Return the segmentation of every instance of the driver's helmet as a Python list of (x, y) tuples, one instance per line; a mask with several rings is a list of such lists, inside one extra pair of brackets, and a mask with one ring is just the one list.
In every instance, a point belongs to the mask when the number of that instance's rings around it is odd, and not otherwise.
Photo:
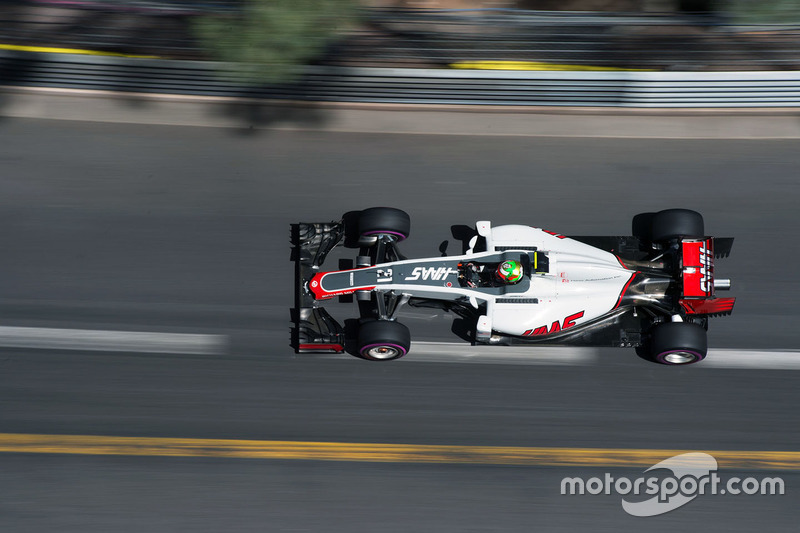
[(512, 284), (517, 283), (523, 278), (523, 269), (522, 265), (519, 261), (511, 260), (506, 260), (497, 267), (496, 275), (499, 280), (505, 283)]

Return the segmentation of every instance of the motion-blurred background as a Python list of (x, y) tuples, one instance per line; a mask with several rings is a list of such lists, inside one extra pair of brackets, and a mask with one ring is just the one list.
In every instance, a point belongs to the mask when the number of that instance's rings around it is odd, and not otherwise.
[[(354, 72), (320, 67), (353, 67), (435, 69), (489, 69), (534, 71), (651, 71), (690, 72), (795, 70), (800, 60), (798, 41), (800, 7), (793, 0), (580, 0), (560, 1), (536, 0), (503, 1), (455, 0), (429, 1), (353, 0), (145, 1), (112, 0), (72, 1), (50, 0), (4, 0), (0, 25), (0, 80), (5, 85), (16, 85), (218, 95), (254, 95), (288, 98), (361, 101), (443, 100), (442, 85), (430, 86), (421, 73), (406, 73), (407, 79), (388, 85), (387, 74)], [(541, 94), (514, 95), (501, 93), (482, 98), (451, 82), (450, 101), (532, 104), (553, 102)], [(594, 95), (599, 103), (613, 102), (613, 96)], [(572, 98), (568, 104), (593, 103)]]

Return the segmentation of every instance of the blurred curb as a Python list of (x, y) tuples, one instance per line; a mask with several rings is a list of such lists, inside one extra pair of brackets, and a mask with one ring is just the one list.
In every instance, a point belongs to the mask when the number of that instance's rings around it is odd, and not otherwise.
[(238, 98), (116, 92), (72, 89), (7, 87), (0, 89), (0, 116), (5, 117), (204, 127), (410, 134), (595, 137), (762, 139), (800, 139), (800, 108), (710, 108), (706, 109), (495, 106), (458, 106), (336, 103), (330, 102), (283, 102)]

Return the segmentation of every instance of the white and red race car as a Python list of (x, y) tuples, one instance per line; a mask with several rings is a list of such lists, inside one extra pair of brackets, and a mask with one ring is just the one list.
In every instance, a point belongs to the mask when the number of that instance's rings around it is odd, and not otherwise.
[[(410, 331), (395, 319), (400, 306), (436, 307), (451, 311), (468, 320), (467, 338), (475, 343), (495, 345), (532, 344), (636, 347), (638, 354), (657, 363), (677, 365), (694, 363), (706, 357), (708, 317), (731, 313), (735, 298), (716, 298), (715, 291), (730, 288), (730, 280), (714, 277), (714, 258), (728, 256), (734, 239), (705, 237), (703, 217), (694, 211), (675, 209), (636, 215), (631, 236), (568, 237), (543, 229), (520, 225), (493, 226), (487, 221), (479, 221), (466, 241), (463, 256), (405, 259), (396, 246), (410, 235), (410, 217), (403, 211), (382, 206), (351, 214), (338, 222), (297, 224), (293, 226), (294, 256), (296, 263), (296, 297), (294, 345), (298, 352), (341, 352), (347, 350), (371, 360), (393, 360), (406, 354), (410, 348)], [(358, 331), (348, 332), (320, 305), (327, 300), (355, 294), (359, 307)], [(330, 251), (340, 244), (359, 249), (354, 268), (325, 272), (319, 269)], [(498, 275), (500, 268), (516, 267), (517, 276), (511, 281)]]

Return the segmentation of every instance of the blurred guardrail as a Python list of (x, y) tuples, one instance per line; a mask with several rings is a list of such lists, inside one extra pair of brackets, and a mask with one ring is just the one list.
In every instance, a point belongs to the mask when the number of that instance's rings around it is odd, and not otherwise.
[[(322, 60), (322, 64), (385, 67), (437, 68), (460, 62), (491, 61), (534, 61), (576, 66), (670, 70), (788, 70), (800, 68), (800, 25), (735, 25), (720, 16), (634, 13), (587, 13), (516, 10), (450, 10), (365, 8), (362, 23), (342, 38)], [(208, 51), (192, 37), (191, 24), (194, 17), (225, 14), (238, 9), (238, 0), (6, 0), (0, 15), (0, 43), (27, 44), (51, 47), (80, 48), (130, 54), (154, 55), (175, 59), (210, 59)]]
[(173, 61), (60, 54), (25, 54), (0, 51), (0, 84), (7, 86), (54, 87), (141, 93), (158, 93), (316, 101), (418, 104), (638, 107), (800, 107), (800, 72), (563, 72), (424, 69), (393, 69), (325, 66), (308, 68), (302, 81), (295, 84), (257, 88), (248, 86), (232, 75), (224, 76), (217, 73), (219, 65), (201, 61)]
[[(55, 87), (131, 92), (352, 102), (497, 105), (707, 107), (800, 107), (800, 61), (800, 25), (735, 26), (717, 17), (654, 14), (541, 12), (514, 10), (429, 10), (367, 9), (363, 23), (336, 43), (318, 65), (307, 69), (301, 83), (254, 88), (235, 76), (218, 74), (220, 65), (207, 61), (209, 54), (193, 39), (190, 28), (193, 17), (237, 10), (237, 0), (6, 0), (0, 15), (0, 86)], [(142, 59), (31, 51), (61, 48), (130, 55), (155, 55), (162, 59)], [(535, 62), (538, 67), (565, 71), (452, 69), (452, 65), (482, 66), (484, 61), (505, 68), (526, 68), (526, 62)], [(624, 71), (647, 68), (655, 72)]]
[[(350, 46), (345, 55), (365, 59), (376, 58), (414, 63), (422, 60), (447, 64), (463, 61), (533, 61), (572, 65), (663, 70), (780, 70), (800, 67), (800, 25), (758, 25), (744, 26), (731, 23), (718, 14), (693, 14), (526, 11), (522, 10), (426, 11), (371, 10), (368, 18), (376, 42), (372, 43), (365, 32), (345, 44)], [(396, 40), (390, 48), (375, 47), (381, 37), (391, 37)]]

